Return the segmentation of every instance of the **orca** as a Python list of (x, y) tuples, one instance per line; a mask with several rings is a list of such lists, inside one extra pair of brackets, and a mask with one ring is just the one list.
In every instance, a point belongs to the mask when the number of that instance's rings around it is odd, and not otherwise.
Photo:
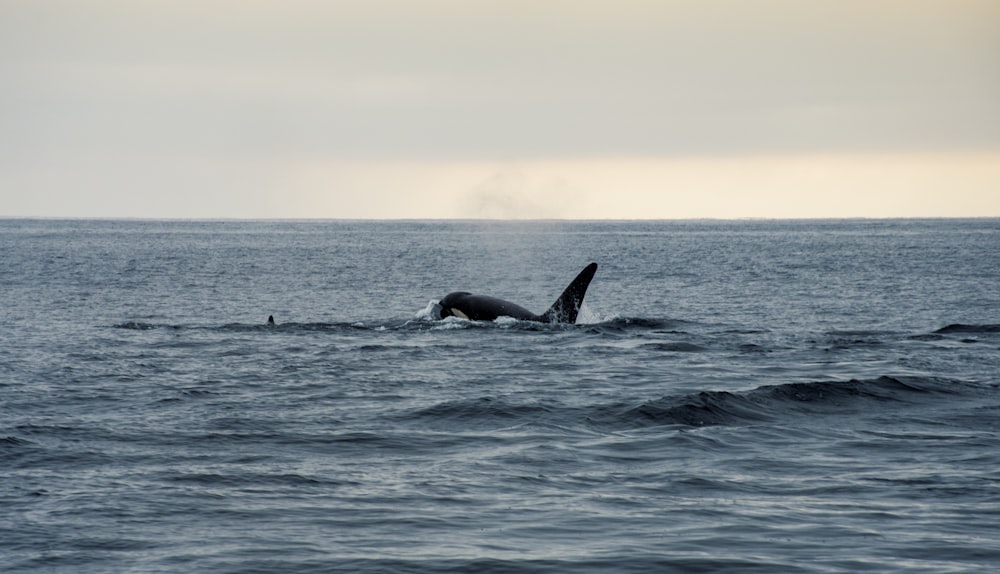
[(521, 320), (549, 323), (575, 323), (588, 287), (597, 270), (597, 263), (591, 263), (579, 273), (547, 311), (539, 316), (514, 303), (490, 296), (472, 294), (468, 292), (451, 292), (439, 301), (441, 319), (452, 316), (464, 319), (480, 321), (491, 321), (503, 316)]
[(267, 324), (270, 326), (276, 325), (275, 324), (275, 319), (274, 321), (273, 315), (269, 315), (267, 320)]

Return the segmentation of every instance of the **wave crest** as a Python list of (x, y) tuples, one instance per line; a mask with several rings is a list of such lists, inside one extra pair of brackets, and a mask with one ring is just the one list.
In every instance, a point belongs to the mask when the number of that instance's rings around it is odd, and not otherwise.
[(934, 331), (938, 334), (957, 333), (1000, 333), (1000, 324), (984, 324), (980, 325), (970, 324), (963, 324), (957, 323), (955, 324), (951, 324)]
[(676, 425), (689, 426), (738, 425), (777, 419), (793, 415), (847, 414), (874, 407), (874, 403), (914, 403), (936, 395), (962, 393), (970, 387), (971, 383), (925, 378), (900, 378), (884, 376), (872, 380), (824, 381), (761, 386), (747, 391), (705, 391), (692, 395), (665, 397), (626, 410), (620, 415), (626, 422), (643, 426)]

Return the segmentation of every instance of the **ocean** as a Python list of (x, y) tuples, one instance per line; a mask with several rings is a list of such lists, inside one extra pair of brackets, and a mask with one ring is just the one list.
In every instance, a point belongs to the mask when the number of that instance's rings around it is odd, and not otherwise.
[[(1000, 568), (1000, 220), (675, 221), (671, 222), (0, 220), (0, 572), (981, 572)], [(438, 319), (434, 302), (461, 289), (508, 299), (540, 314), (591, 260), (600, 264), (576, 324)]]

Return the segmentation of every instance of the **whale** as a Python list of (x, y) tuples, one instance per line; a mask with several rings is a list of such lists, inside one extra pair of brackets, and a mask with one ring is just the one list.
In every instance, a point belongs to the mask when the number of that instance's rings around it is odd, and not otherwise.
[(519, 320), (547, 323), (575, 323), (587, 290), (598, 268), (597, 263), (590, 263), (579, 273), (550, 307), (542, 314), (535, 314), (523, 307), (509, 301), (490, 296), (474, 294), (463, 291), (449, 293), (438, 302), (441, 319), (452, 317), (476, 321), (492, 321), (500, 317), (509, 317)]

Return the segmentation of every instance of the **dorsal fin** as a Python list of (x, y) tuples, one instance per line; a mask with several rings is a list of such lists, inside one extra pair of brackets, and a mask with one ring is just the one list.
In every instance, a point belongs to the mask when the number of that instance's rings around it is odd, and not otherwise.
[(555, 302), (541, 317), (543, 322), (575, 323), (578, 314), (588, 287), (594, 276), (598, 267), (597, 263), (591, 263), (581, 271), (567, 287)]

